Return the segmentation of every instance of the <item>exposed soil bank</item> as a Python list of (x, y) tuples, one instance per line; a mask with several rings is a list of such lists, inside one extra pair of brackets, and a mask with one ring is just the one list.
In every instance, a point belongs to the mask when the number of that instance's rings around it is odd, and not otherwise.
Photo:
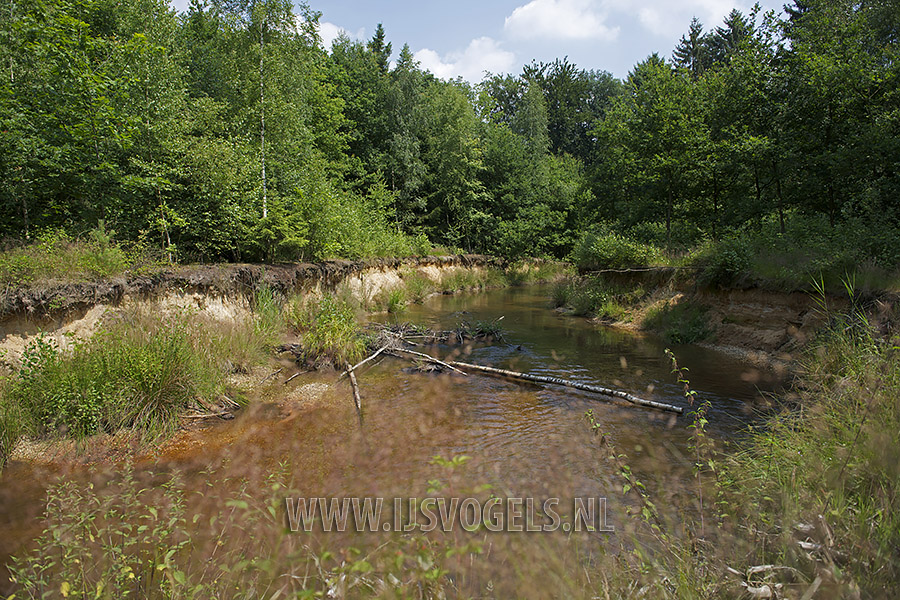
[[(719, 290), (699, 288), (692, 279), (670, 268), (600, 273), (603, 277), (618, 285), (636, 288), (640, 286), (650, 292), (627, 308), (625, 316), (608, 324), (613, 326), (636, 330), (645, 328), (648, 315), (684, 304), (692, 304), (704, 310), (709, 335), (699, 344), (721, 350), (755, 363), (779, 366), (790, 364), (798, 358), (799, 352), (815, 335), (827, 318), (822, 304), (823, 297), (807, 292), (778, 292), (752, 288)], [(886, 295), (880, 297), (870, 296), (856, 299), (882, 329), (889, 328), (898, 298)], [(824, 301), (831, 310), (844, 311), (850, 308), (851, 302), (847, 296), (829, 296)]]
[(43, 285), (6, 291), (0, 298), (0, 361), (16, 364), (28, 342), (42, 332), (55, 337), (64, 348), (72, 337), (83, 337), (92, 333), (107, 310), (148, 303), (162, 310), (190, 309), (203, 311), (215, 318), (237, 320), (248, 314), (255, 291), (264, 285), (284, 294), (331, 292), (343, 284), (358, 298), (365, 300), (400, 283), (405, 272), (415, 271), (437, 283), (445, 276), (461, 270), (476, 271), (501, 264), (496, 258), (474, 255), (460, 255), (350, 261), (336, 260), (314, 263), (262, 265), (232, 264), (186, 266), (148, 276), (134, 276), (87, 283), (62, 283), (48, 282)]

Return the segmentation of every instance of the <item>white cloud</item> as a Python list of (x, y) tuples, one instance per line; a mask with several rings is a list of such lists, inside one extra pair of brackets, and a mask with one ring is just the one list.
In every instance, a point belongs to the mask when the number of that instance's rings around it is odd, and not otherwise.
[(481, 80), (486, 70), (492, 73), (503, 73), (508, 72), (516, 67), (516, 59), (514, 53), (502, 49), (497, 41), (487, 37), (481, 37), (472, 40), (464, 51), (450, 53), (442, 57), (435, 51), (427, 48), (417, 51), (414, 56), (423, 69), (427, 69), (439, 78), (448, 79), (460, 76), (471, 82), (477, 82)]
[(352, 40), (360, 40), (365, 38), (365, 29), (359, 29), (356, 33), (352, 33), (346, 29), (338, 25), (328, 22), (319, 22), (319, 33), (322, 39), (323, 45), (325, 49), (330, 51), (334, 40), (338, 38), (342, 34), (348, 37)]
[[(638, 20), (644, 28), (655, 35), (667, 37), (679, 36), (687, 31), (692, 17), (697, 16), (708, 30), (720, 25), (725, 17), (735, 6), (734, 0), (683, 0), (679, 2), (672, 2), (668, 0), (645, 0), (638, 11)], [(623, 12), (633, 13), (634, 9), (633, 5), (623, 5), (617, 7)], [(737, 6), (745, 15), (749, 12), (748, 8)]]
[(534, 0), (518, 7), (505, 19), (504, 30), (513, 38), (526, 39), (594, 40), (613, 41), (619, 33), (619, 27), (610, 27), (605, 23), (606, 15), (601, 2), (589, 0)]

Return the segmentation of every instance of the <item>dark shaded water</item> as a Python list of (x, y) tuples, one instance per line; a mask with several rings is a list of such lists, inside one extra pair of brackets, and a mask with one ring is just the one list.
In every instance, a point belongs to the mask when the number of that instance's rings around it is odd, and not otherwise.
[[(183, 469), (188, 488), (203, 489), (208, 476), (203, 470), (211, 464), (238, 477), (258, 475), (289, 461), (299, 492), (311, 496), (348, 496), (421, 497), (429, 486), (443, 485), (446, 493), (464, 495), (480, 484), (490, 484), (497, 495), (520, 497), (608, 497), (612, 524), (623, 521), (621, 484), (604, 451), (597, 444), (584, 415), (590, 409), (618, 452), (625, 452), (640, 477), (675, 496), (691, 478), (688, 418), (616, 403), (589, 394), (558, 387), (525, 385), (489, 376), (426, 375), (407, 368), (410, 364), (388, 357), (359, 374), (365, 413), (365, 427), (359, 428), (346, 381), (330, 388), (321, 399), (306, 399), (296, 393), (305, 382), (333, 382), (334, 374), (304, 375), (285, 387), (279, 382), (270, 383), (265, 396), (288, 397), (287, 409), (259, 404), (232, 422), (184, 435), (164, 451), (161, 459), (144, 459), (138, 469)], [(398, 318), (440, 329), (454, 328), (462, 319), (470, 322), (502, 319), (504, 342), (461, 349), (445, 347), (427, 349), (444, 357), (455, 354), (466, 361), (614, 387), (667, 403), (685, 405), (682, 387), (675, 382), (660, 339), (614, 330), (549, 310), (548, 289), (538, 286), (430, 298), (422, 305), (412, 306)], [(734, 440), (754, 415), (754, 404), (760, 393), (777, 389), (779, 378), (724, 354), (695, 346), (672, 347), (701, 397), (712, 402), (709, 433), (720, 441)], [(0, 556), (16, 551), (40, 530), (39, 516), (45, 486), (56, 475), (22, 463), (11, 464), (0, 480)], [(452, 474), (431, 461), (434, 456), (471, 456), (471, 460)], [(89, 479), (97, 474), (85, 467), (75, 467), (67, 476)]]

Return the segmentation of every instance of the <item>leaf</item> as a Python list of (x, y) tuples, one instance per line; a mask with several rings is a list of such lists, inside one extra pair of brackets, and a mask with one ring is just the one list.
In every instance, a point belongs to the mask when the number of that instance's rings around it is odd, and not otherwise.
[(65, 581), (61, 583), (60, 588), (60, 594), (65, 598), (69, 597), (69, 593), (71, 588), (69, 583)]

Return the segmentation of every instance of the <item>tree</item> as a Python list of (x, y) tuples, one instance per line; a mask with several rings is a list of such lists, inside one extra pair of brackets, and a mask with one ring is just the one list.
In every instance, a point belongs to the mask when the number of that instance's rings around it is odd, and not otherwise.
[(703, 32), (703, 25), (695, 16), (691, 22), (687, 35), (681, 38), (673, 53), (673, 62), (680, 68), (686, 69), (695, 81), (711, 66), (712, 58), (709, 39)]

